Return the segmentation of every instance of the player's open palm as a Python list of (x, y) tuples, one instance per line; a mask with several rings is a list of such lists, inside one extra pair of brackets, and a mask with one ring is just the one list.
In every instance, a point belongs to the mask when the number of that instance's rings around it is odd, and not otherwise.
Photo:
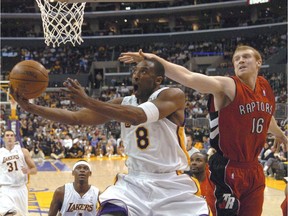
[(144, 53), (141, 48), (138, 52), (129, 52), (121, 53), (120, 58), (119, 56), (118, 60), (125, 63), (138, 63), (146, 58), (147, 59), (151, 59), (156, 55), (149, 53)]
[(9, 87), (10, 91), (10, 95), (13, 97), (9, 100), (15, 100), (21, 108), (22, 108), (26, 111), (29, 111), (29, 106), (30, 104), (28, 99), (24, 98), (24, 97), (22, 93), (17, 90), (19, 89), (15, 89), (10, 85)]
[(81, 85), (76, 79), (74, 80), (70, 78), (68, 78), (64, 83), (63, 85), (68, 88), (69, 98), (71, 100), (77, 104), (83, 106), (87, 103), (89, 97), (86, 93), (84, 89)]

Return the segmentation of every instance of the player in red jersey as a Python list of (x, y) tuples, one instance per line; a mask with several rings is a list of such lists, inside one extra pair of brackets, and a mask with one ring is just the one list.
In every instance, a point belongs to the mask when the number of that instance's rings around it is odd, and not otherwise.
[(214, 208), (216, 209), (218, 216), (248, 215), (261, 216), (264, 197), (265, 179), (262, 166), (258, 162), (257, 158), (264, 144), (268, 132), (272, 133), (279, 139), (287, 145), (287, 138), (278, 126), (273, 114), (275, 109), (275, 102), (273, 92), (266, 79), (258, 74), (262, 63), (262, 59), (260, 53), (250, 46), (239, 46), (235, 51), (232, 60), (235, 72), (235, 76), (230, 77), (218, 76), (208, 76), (190, 71), (184, 67), (169, 62), (153, 54), (143, 53), (142, 50), (135, 52), (122, 53), (119, 60), (127, 63), (137, 62), (144, 58), (155, 58), (164, 66), (167, 77), (195, 90), (202, 93), (212, 94), (209, 105), (210, 116), (210, 138), (211, 146), (218, 151), (209, 159), (210, 179), (216, 186), (215, 193), (210, 195), (217, 198)]

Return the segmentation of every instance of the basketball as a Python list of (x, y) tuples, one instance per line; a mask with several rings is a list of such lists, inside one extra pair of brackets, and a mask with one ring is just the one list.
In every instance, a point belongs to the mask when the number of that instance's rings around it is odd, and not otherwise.
[(24, 98), (29, 99), (35, 98), (40, 96), (46, 89), (48, 85), (49, 81), (49, 78), (48, 73), (45, 67), (40, 63), (36, 61), (32, 60), (25, 60), (16, 64), (11, 71), (9, 75), (10, 86), (14, 89), (17, 89), (19, 93), (23, 95)]

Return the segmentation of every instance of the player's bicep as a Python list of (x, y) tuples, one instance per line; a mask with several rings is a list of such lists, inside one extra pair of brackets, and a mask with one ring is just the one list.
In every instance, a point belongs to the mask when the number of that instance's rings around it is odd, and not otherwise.
[[(216, 94), (217, 94), (228, 91), (226, 90), (229, 89), (230, 89), (234, 83), (233, 79), (232, 79), (228, 77), (218, 76), (209, 76), (197, 73), (193, 73), (193, 75), (191, 79), (190, 78), (190, 83), (187, 83), (187, 87), (188, 86), (192, 88), (201, 93)], [(189, 82), (188, 79), (187, 82)]]
[(185, 103), (185, 97), (184, 92), (179, 89), (167, 89), (169, 90), (165, 90), (158, 96), (159, 97), (152, 102), (157, 106), (157, 107), (159, 111), (159, 119), (161, 119), (167, 117), (173, 113), (180, 109), (183, 109), (184, 111)]
[[(84, 108), (74, 113), (72, 113), (72, 114), (78, 123), (79, 124), (91, 125), (102, 124), (112, 119), (99, 113), (94, 110)], [(121, 104), (122, 100), (122, 98), (117, 98), (108, 102), (106, 103)]]
[(92, 125), (99, 124), (103, 123), (108, 120), (107, 119), (106, 117), (92, 110), (85, 108), (82, 109), (74, 113), (76, 119), (77, 117), (77, 122), (81, 123), (79, 124)]

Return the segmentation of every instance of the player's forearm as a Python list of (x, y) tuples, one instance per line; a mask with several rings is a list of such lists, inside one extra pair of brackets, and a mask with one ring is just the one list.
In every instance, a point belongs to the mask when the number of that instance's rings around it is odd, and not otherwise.
[[(59, 209), (56, 207), (55, 206), (57, 205), (53, 204), (51, 204), (49, 211), (48, 216), (53, 216), (57, 215), (60, 209)], [(53, 201), (51, 202), (53, 203)]]
[(62, 109), (45, 107), (33, 104), (30, 104), (29, 107), (28, 112), (41, 116), (52, 121), (60, 122), (66, 124), (74, 125), (76, 124), (80, 124), (76, 118), (74, 117), (73, 112), (66, 110)]
[(281, 139), (281, 140), (286, 138), (285, 134), (284, 133), (278, 125), (274, 117), (272, 117), (271, 120), (269, 127), (269, 132), (273, 134), (276, 138)]
[(33, 174), (37, 174), (37, 168), (35, 167), (31, 168), (29, 168), (28, 174), (35, 175)]
[(207, 76), (203, 74), (189, 71), (188, 69), (184, 67), (167, 61), (155, 55), (156, 60), (158, 60), (164, 67), (165, 71), (165, 75), (169, 78), (187, 87), (192, 88), (196, 90), (201, 93), (214, 93), (218, 92), (223, 91), (223, 86), (219, 84), (218, 80), (216, 83), (216, 79), (210, 78)]
[(184, 67), (170, 62), (160, 57), (155, 55), (156, 60), (157, 60), (164, 66), (165, 70), (165, 75), (169, 78), (178, 82), (184, 85), (186, 85), (187, 80), (185, 76), (184, 75), (190, 74), (191, 76), (191, 72), (187, 69)]
[(111, 120), (116, 120), (116, 121), (128, 123), (132, 125), (137, 125), (146, 121), (146, 116), (143, 110), (140, 108), (127, 105), (122, 105), (104, 102), (99, 101), (92, 98), (90, 98), (85, 101), (85, 104), (82, 104), (84, 107), (93, 110), (98, 113), (99, 113), (104, 116)]

